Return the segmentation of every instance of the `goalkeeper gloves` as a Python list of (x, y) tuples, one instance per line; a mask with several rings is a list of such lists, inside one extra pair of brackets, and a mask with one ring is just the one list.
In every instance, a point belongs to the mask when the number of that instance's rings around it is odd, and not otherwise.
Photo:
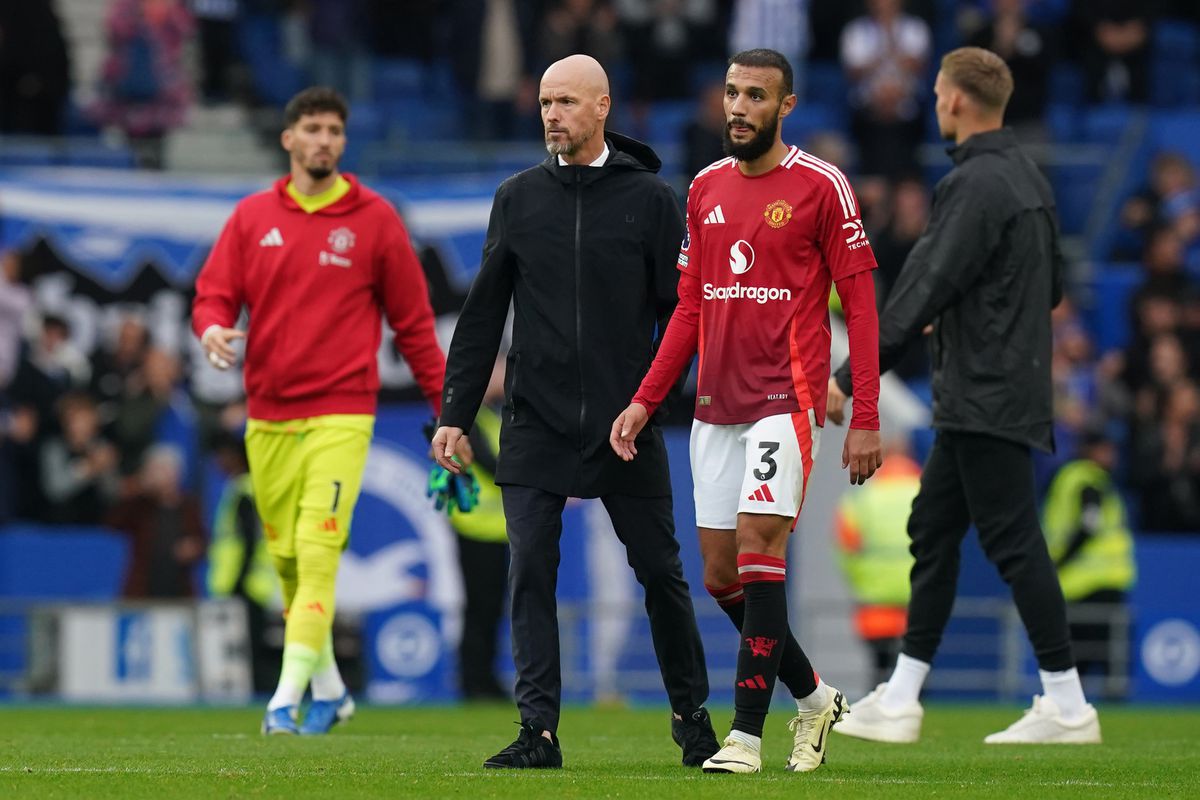
[(479, 484), (469, 467), (465, 467), (462, 474), (456, 475), (436, 464), (430, 469), (426, 495), (434, 500), (435, 510), (445, 510), (448, 515), (456, 508), (463, 513), (469, 512), (478, 504)]

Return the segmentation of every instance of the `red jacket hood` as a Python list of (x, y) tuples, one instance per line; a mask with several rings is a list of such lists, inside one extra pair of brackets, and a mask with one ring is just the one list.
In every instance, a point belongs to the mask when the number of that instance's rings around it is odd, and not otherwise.
[[(376, 193), (365, 187), (360, 183), (356, 176), (350, 173), (340, 173), (349, 183), (351, 188), (348, 193), (336, 202), (313, 213), (320, 215), (337, 216), (347, 214), (368, 203), (377, 197)], [(274, 189), (284, 207), (290, 210), (302, 210), (288, 192), (287, 187), (291, 179), (291, 174), (280, 177), (274, 184)]]

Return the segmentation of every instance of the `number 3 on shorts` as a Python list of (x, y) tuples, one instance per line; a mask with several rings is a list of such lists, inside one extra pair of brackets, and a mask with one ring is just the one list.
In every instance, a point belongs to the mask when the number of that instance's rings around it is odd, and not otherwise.
[(759, 468), (754, 468), (753, 475), (759, 480), (764, 481), (768, 481), (776, 474), (777, 468), (777, 463), (771, 456), (780, 449), (780, 442), (762, 441), (758, 443), (758, 447), (764, 451), (761, 458), (761, 463), (766, 466), (765, 471)]

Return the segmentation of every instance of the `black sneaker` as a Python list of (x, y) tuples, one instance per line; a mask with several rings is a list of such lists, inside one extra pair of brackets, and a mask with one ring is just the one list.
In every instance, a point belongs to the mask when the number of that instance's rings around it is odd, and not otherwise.
[(720, 747), (715, 736), (710, 717), (706, 709), (701, 708), (677, 720), (672, 714), (672, 739), (682, 748), (682, 765), (692, 767), (698, 767), (719, 751)]
[(542, 736), (542, 729), (528, 723), (519, 723), (521, 728), (517, 738), (513, 743), (484, 762), (484, 768), (562, 768), (562, 757), (558, 737), (551, 733), (552, 741)]

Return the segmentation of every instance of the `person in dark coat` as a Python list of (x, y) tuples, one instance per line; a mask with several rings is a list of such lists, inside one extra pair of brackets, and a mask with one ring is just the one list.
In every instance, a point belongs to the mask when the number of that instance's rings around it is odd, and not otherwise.
[[(1013, 85), (1010, 69), (997, 54), (967, 46), (945, 55), (935, 86), (939, 127), (944, 137), (956, 143), (949, 151), (956, 167), (937, 184), (929, 225), (910, 253), (880, 318), (880, 370), (894, 366), (906, 343), (932, 324), (933, 425), (938, 435), (924, 469), (908, 525), (914, 558), (907, 630), (892, 678), (855, 705), (850, 723), (834, 729), (853, 736), (882, 741), (916, 741), (923, 713), (918, 698), (954, 604), (962, 538), (973, 521), (984, 551), (1009, 586), (1037, 658), (1044, 696), (1035, 696), (1032, 709), (1009, 728), (984, 739), (988, 744), (1100, 742), (1100, 725), (1095, 709), (1086, 701), (1072, 654), (1063, 595), (1041, 531), (1035, 493), (1031, 447), (1053, 452), (1051, 372), (1051, 310), (1062, 298), (1063, 268), (1054, 200), (1048, 183), (1002, 122)], [(830, 382), (828, 416), (839, 424), (851, 386), (849, 368), (844, 364)]]
[(432, 443), (438, 463), (455, 473), (461, 468), (449, 458), (479, 410), (511, 304), (515, 309), (496, 482), (501, 488), (511, 552), (509, 579), (517, 701), (523, 724), (517, 741), (484, 763), (490, 767), (561, 767), (557, 735), (561, 689), (555, 592), (563, 509), (568, 497), (601, 498), (645, 593), (653, 640), (673, 712), (672, 735), (683, 750), (683, 763), (697, 766), (719, 749), (704, 703), (709, 692), (703, 651), (675, 537), (667, 453), (659, 426), (651, 424), (637, 440), (638, 461), (623, 463), (607, 445), (611, 421), (625, 406), (651, 362), (656, 347), (655, 330), (664, 331), (677, 301), (676, 257), (685, 226), (673, 192), (656, 174), (661, 162), (647, 145), (603, 129), (610, 106), (607, 75), (595, 59), (577, 54), (551, 65), (542, 78), (539, 97), (550, 159), (505, 181), (496, 191), (480, 271), (463, 307), (449, 352), (440, 424)]

